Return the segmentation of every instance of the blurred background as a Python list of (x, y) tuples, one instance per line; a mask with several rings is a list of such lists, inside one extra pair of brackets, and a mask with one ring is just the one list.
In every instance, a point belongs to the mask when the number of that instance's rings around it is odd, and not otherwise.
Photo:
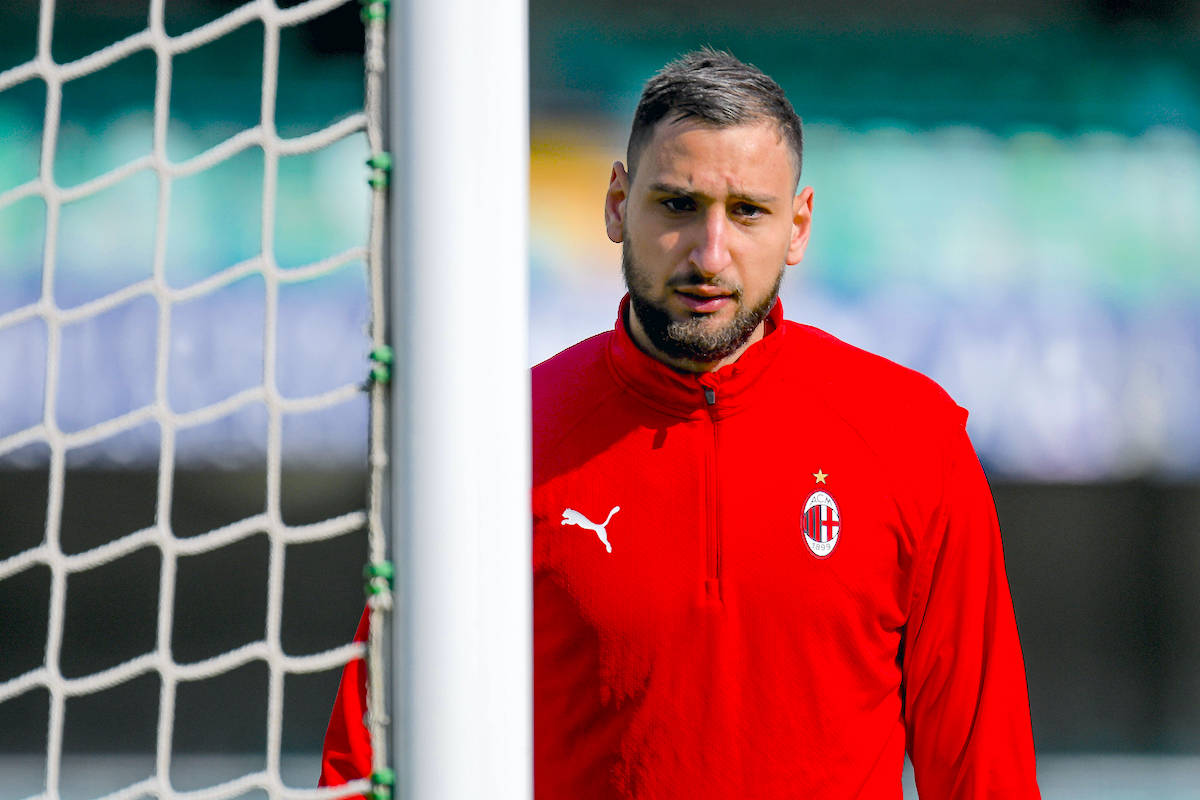
[[(624, 159), (625, 136), (642, 82), (668, 59), (703, 44), (726, 48), (779, 79), (807, 126), (803, 179), (816, 192), (812, 245), (782, 288), (786, 314), (931, 375), (971, 412), (969, 430), (994, 487), (1025, 658), (1046, 797), (1200, 797), (1200, 186), (1200, 3), (1162, 0), (1001, 0), (992, 3), (746, 0), (729, 3), (531, 0), (531, 364), (613, 323), (620, 294), (619, 249), (604, 237), (601, 203), (613, 160)], [(59, 308), (77, 307), (150, 275), (158, 183), (146, 171), (63, 208), (50, 289)], [(57, 422), (68, 433), (119, 415), (154, 399), (156, 303), (145, 297), (63, 328)], [(174, 309), (167, 392), (174, 411), (198, 409), (263, 381), (264, 281), (253, 276)], [(256, 149), (172, 185), (165, 270), (171, 287), (186, 287), (261, 251), (263, 154)], [(285, 285), (279, 299), (277, 377), (284, 396), (312, 395), (365, 375), (367, 303), (361, 262), (315, 281)], [(146, 50), (66, 86), (53, 174), (60, 186), (77, 185), (151, 150), (155, 59)], [(274, 254), (282, 267), (302, 266), (366, 241), (365, 141), (361, 135), (280, 163)], [(171, 522), (177, 536), (195, 535), (264, 509), (266, 412), (253, 406), (180, 436)], [(63, 549), (79, 553), (154, 522), (160, 431), (151, 424), (69, 453), (63, 510)], [(174, 60), (168, 156), (182, 162), (259, 122), (263, 27), (253, 24)], [(70, 581), (63, 671), (83, 675), (152, 650), (160, 557), (150, 548)], [(181, 562), (174, 639), (178, 661), (198, 660), (263, 636), (266, 534)], [(282, 136), (305, 135), (361, 108), (361, 27), (353, 4), (283, 33), (276, 121)], [(330, 411), (286, 416), (281, 497), (285, 522), (296, 525), (363, 507), (366, 405), (362, 397)], [(361, 608), (362, 535), (288, 549), (283, 641), (287, 653), (318, 652), (348, 638)], [(174, 744), (179, 752), (236, 751), (253, 761), (264, 740), (266, 668), (254, 665), (188, 687)], [(68, 705), (65, 748), (76, 753), (152, 750), (158, 680), (149, 676)], [(38, 319), (0, 328), (0, 442), (42, 420), (48, 333)], [(0, 561), (42, 541), (47, 505), (48, 448), (36, 444), (0, 452)], [(0, 206), (0, 316), (36, 302), (44, 292), (45, 205), (31, 198)], [(37, 667), (44, 657), (50, 570), (34, 567), (0, 582), (0, 683)], [(0, 93), (0, 195), (38, 176), (46, 87), (35, 79)], [(56, 62), (69, 62), (146, 27), (146, 2), (58, 5), (52, 49)], [(337, 673), (288, 678), (284, 748), (297, 755), (296, 782), (311, 781)], [(34, 690), (0, 705), (0, 752), (43, 751), (47, 695)], [(37, 4), (20, 0), (0, 6), (0, 73), (36, 54)], [(239, 5), (219, 0), (167, 0), (167, 33), (183, 33)], [(494, 203), (463, 188), (463, 202)]]

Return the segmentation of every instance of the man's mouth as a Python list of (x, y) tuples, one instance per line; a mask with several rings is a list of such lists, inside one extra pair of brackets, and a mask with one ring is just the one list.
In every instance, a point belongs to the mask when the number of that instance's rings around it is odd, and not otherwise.
[(723, 287), (707, 285), (689, 285), (675, 288), (675, 293), (686, 307), (694, 313), (711, 313), (719, 310), (734, 301), (736, 293), (729, 289)]

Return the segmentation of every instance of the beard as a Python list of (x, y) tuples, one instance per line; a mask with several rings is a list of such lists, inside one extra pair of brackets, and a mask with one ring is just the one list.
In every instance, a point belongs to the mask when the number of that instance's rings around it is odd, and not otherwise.
[(622, 273), (630, 296), (632, 309), (650, 341), (660, 352), (673, 359), (704, 363), (717, 362), (735, 353), (746, 343), (774, 306), (777, 299), (784, 271), (781, 267), (770, 291), (754, 306), (747, 306), (742, 287), (714, 279), (706, 279), (695, 272), (668, 280), (668, 288), (691, 286), (714, 286), (730, 292), (737, 308), (733, 319), (723, 325), (714, 325), (708, 314), (697, 313), (681, 320), (675, 319), (651, 297), (652, 287), (634, 261), (627, 236), (622, 247)]

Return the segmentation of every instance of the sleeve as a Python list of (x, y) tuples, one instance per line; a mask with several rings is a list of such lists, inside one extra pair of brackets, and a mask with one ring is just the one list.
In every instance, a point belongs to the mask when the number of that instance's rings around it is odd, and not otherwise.
[[(368, 731), (365, 725), (367, 669), (365, 659), (359, 658), (348, 662), (344, 668), (324, 742), (319, 786), (336, 786), (371, 775), (372, 755)], [(354, 638), (357, 643), (367, 641), (369, 613), (364, 611)]]
[(949, 444), (942, 498), (931, 519), (919, 554), (902, 658), (908, 750), (921, 797), (957, 800), (992, 798), (1011, 800), (1039, 798), (1025, 671), (1003, 559), (1000, 533), (990, 489), (964, 428), (956, 427)]

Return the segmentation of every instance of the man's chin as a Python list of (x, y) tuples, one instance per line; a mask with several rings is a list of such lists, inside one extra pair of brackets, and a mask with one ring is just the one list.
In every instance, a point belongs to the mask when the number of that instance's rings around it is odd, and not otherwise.
[(661, 303), (648, 301), (631, 290), (632, 313), (652, 347), (659, 353), (672, 360), (701, 365), (719, 362), (741, 349), (750, 338), (766, 313), (761, 308), (752, 313), (746, 312), (740, 299), (732, 298), (716, 310), (709, 312), (697, 312), (685, 307), (673, 297)]
[(673, 326), (676, 330), (688, 332), (698, 337), (709, 338), (723, 338), (729, 334), (725, 333), (735, 325), (734, 314), (727, 315), (713, 314), (694, 314), (681, 319), (677, 325)]
[(734, 330), (734, 323), (730, 321), (723, 321), (709, 317), (693, 317), (679, 324), (670, 326), (666, 331), (665, 341), (661, 339), (657, 344), (661, 349), (675, 356), (701, 362), (714, 362), (726, 357), (737, 350), (749, 340), (753, 331)]

